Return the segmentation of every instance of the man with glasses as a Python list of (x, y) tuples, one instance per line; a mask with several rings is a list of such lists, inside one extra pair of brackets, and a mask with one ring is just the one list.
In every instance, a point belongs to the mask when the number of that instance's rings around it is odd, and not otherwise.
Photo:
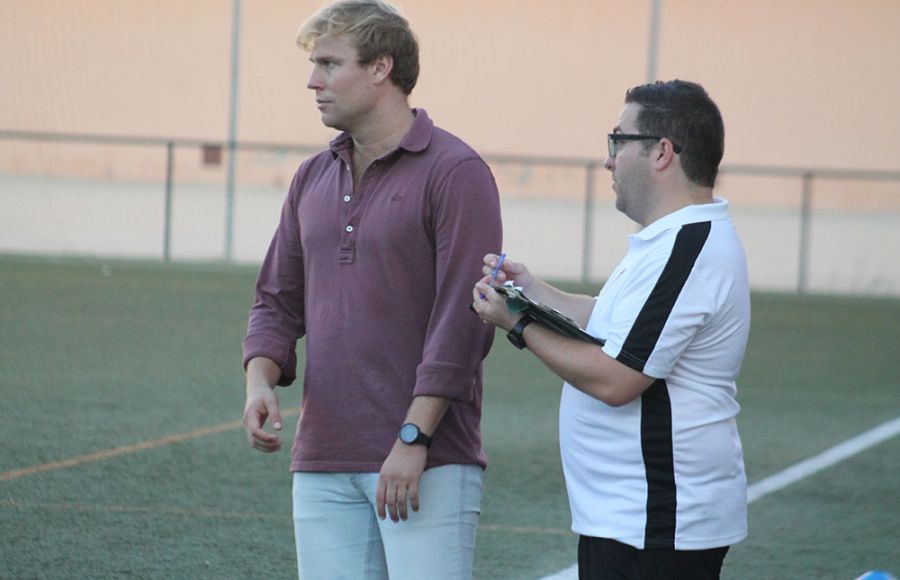
[(562, 311), (603, 342), (603, 346), (567, 337), (507, 309), (504, 298), (488, 284), (499, 257), (490, 253), (484, 260), (484, 278), (473, 288), (473, 307), (483, 320), (507, 330), (512, 344), (529, 350), (565, 381), (560, 406), (560, 445), (575, 533), (580, 535), (578, 558), (580, 579), (718, 578), (728, 546), (746, 537), (746, 478), (735, 418), (739, 410), (735, 384), (746, 346), (751, 315), (745, 254), (728, 213), (728, 202), (712, 194), (724, 147), (724, 128), (719, 109), (700, 85), (677, 80), (637, 86), (626, 93), (625, 106), (609, 139), (605, 166), (612, 174), (617, 208), (643, 228), (629, 238), (629, 249), (596, 298), (565, 293), (532, 275), (524, 264), (506, 259), (496, 276), (496, 283), (514, 282), (529, 297)]

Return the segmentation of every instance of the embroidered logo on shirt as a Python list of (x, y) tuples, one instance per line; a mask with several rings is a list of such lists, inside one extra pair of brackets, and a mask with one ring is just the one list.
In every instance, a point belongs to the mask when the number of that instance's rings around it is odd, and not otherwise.
[(403, 195), (400, 193), (394, 193), (390, 199), (391, 202), (399, 202), (403, 199)]

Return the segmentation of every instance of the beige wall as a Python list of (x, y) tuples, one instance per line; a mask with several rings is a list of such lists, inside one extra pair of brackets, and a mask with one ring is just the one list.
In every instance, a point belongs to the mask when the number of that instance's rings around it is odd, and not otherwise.
[[(728, 163), (900, 170), (900, 117), (893, 112), (900, 95), (900, 3), (895, 0), (812, 0), (739, 2), (722, 0), (663, 0), (658, 76), (687, 78), (704, 84), (721, 106), (726, 119)], [(401, 0), (421, 40), (423, 71), (412, 102), (427, 109), (437, 122), (485, 152), (603, 157), (606, 133), (616, 120), (625, 88), (645, 80), (649, 0), (573, 0), (554, 2), (531, 0)], [(167, 136), (223, 139), (227, 136), (231, 0), (0, 0), (0, 129)], [(239, 140), (322, 144), (333, 134), (321, 126), (305, 81), (309, 69), (305, 54), (292, 44), (296, 27), (320, 2), (303, 0), (243, 0), (243, 21)]]

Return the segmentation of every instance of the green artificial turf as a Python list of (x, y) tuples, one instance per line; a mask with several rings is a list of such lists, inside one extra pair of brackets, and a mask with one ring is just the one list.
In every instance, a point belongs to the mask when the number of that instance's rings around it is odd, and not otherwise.
[[(240, 351), (255, 275), (255, 268), (0, 256), (0, 437), (0, 578), (296, 578), (290, 512), (290, 480), (287, 451), (267, 456), (249, 449), (240, 427), (100, 459), (2, 480), (5, 473), (235, 422), (244, 406)], [(751, 484), (900, 414), (900, 359), (897, 355), (900, 300), (755, 294), (751, 339), (739, 385), (740, 425)], [(538, 578), (574, 563), (576, 539), (571, 532), (557, 445), (558, 380), (526, 352), (516, 351), (499, 334), (486, 365), (483, 432), (489, 460), (476, 555), (476, 578)], [(898, 514), (900, 443), (895, 438), (750, 506), (751, 536), (728, 554), (724, 578), (852, 578), (873, 567), (900, 573)], [(300, 388), (279, 390), (284, 410), (299, 406)], [(289, 417), (285, 431), (288, 439), (296, 416)]]

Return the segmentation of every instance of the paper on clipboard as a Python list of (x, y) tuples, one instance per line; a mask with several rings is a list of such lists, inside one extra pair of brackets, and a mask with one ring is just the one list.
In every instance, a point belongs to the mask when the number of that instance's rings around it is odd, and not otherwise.
[(494, 287), (495, 291), (505, 296), (507, 307), (514, 313), (526, 312), (530, 316), (538, 323), (566, 336), (590, 343), (601, 345), (605, 344), (605, 340), (590, 335), (573, 320), (556, 310), (548, 306), (532, 300), (525, 295), (520, 287), (516, 287), (511, 281), (503, 285)]

